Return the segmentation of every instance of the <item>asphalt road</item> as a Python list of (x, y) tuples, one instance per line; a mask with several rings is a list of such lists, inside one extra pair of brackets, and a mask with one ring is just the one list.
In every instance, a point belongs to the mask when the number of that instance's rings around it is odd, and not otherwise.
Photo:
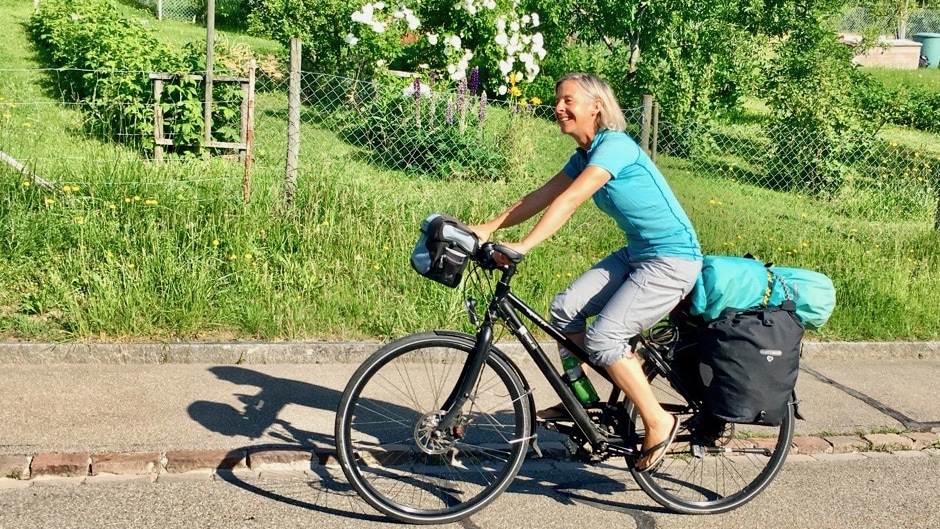
[[(667, 513), (650, 501), (627, 475), (616, 467), (585, 467), (572, 462), (570, 468), (548, 470), (537, 462), (528, 462), (510, 490), (476, 516), (449, 526), (465, 529), (573, 528), (664, 529), (734, 528), (785, 529), (881, 529), (885, 528), (934, 529), (940, 525), (940, 450), (890, 454), (847, 454), (824, 461), (789, 461), (771, 487), (752, 502), (731, 513), (712, 516), (684, 516)], [(337, 470), (320, 467), (317, 473), (288, 472), (260, 476), (248, 473), (221, 479), (208, 474), (183, 476), (151, 482), (146, 479), (88, 480), (53, 479), (35, 482), (27, 488), (0, 489), (0, 527), (99, 529), (108, 528), (173, 529), (297, 528), (302, 527), (358, 528), (387, 526), (391, 523), (358, 499)]]

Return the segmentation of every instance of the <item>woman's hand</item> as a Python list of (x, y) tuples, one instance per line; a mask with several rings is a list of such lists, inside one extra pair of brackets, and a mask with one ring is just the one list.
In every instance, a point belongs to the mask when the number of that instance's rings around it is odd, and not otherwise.
[(481, 244), (489, 240), (492, 234), (495, 230), (491, 228), (486, 224), (481, 225), (470, 225), (469, 227), (474, 233), (478, 238)]
[[(497, 251), (495, 252), (493, 257), (497, 264), (501, 266), (508, 266), (514, 262), (506, 255)], [(508, 249), (516, 252), (521, 255), (525, 255), (526, 251), (523, 251), (523, 245), (520, 243), (499, 243), (499, 245), (508, 248)]]

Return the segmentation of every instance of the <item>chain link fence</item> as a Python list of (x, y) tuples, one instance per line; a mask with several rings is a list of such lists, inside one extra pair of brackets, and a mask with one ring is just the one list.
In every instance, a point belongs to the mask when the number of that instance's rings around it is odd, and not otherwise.
[(871, 10), (861, 7), (853, 7), (845, 9), (836, 27), (840, 31), (851, 33), (859, 33), (866, 29), (874, 27), (882, 30), (884, 34), (897, 35), (900, 29), (904, 28), (904, 37), (909, 38), (918, 33), (940, 33), (940, 9), (930, 8), (920, 8), (911, 10), (905, 19), (899, 19), (895, 16), (874, 14)]
[[(288, 76), (259, 74), (255, 91), (252, 163), (254, 171), (285, 179), (287, 193), (300, 175), (349, 170), (350, 164), (363, 164), (377, 171), (400, 171), (428, 178), (493, 180), (528, 174), (549, 176), (559, 170), (573, 151), (572, 141), (558, 132), (552, 107), (536, 99), (491, 96), (470, 85), (391, 77), (369, 82), (309, 72)], [(814, 135), (806, 131), (774, 129), (758, 120), (742, 124), (687, 125), (655, 122), (639, 108), (627, 108), (628, 132), (638, 139), (649, 136), (649, 148), (667, 172), (677, 163), (702, 177), (726, 178), (774, 190), (814, 197), (847, 214), (877, 220), (939, 224), (940, 148), (935, 135), (883, 132), (872, 138), (833, 138)], [(84, 185), (82, 168), (93, 165), (106, 172), (120, 166), (141, 167), (140, 174), (149, 175), (159, 166), (178, 169), (175, 177), (192, 182), (213, 178), (240, 182), (244, 177), (238, 163), (220, 163), (218, 172), (186, 169), (195, 160), (233, 158), (226, 149), (170, 150), (161, 164), (154, 164), (148, 141), (151, 129), (122, 122), (120, 116), (152, 120), (153, 112), (134, 113), (126, 101), (104, 121), (96, 118), (94, 104), (72, 102), (63, 96), (23, 100), (3, 87), (30, 84), (49, 87), (107, 72), (77, 72), (65, 70), (0, 70), (0, 153), (17, 164), (0, 162), (0, 172), (12, 167), (55, 184)], [(164, 176), (148, 176), (148, 185), (174, 185)], [(133, 104), (135, 109), (152, 109), (154, 101), (147, 97)], [(115, 183), (129, 183), (137, 173), (129, 169)], [(174, 102), (163, 101), (163, 115), (172, 117)], [(237, 108), (243, 102), (221, 100), (212, 104)], [(202, 112), (188, 107), (176, 111)], [(292, 91), (297, 103), (290, 104)]]

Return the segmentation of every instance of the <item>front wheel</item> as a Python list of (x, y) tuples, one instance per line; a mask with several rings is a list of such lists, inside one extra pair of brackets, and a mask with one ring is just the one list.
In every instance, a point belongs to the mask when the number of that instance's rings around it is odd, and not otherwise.
[(336, 416), (335, 435), (338, 459), (349, 482), (364, 500), (383, 513), (400, 521), (419, 524), (436, 524), (452, 522), (473, 514), (487, 505), (506, 489), (521, 467), (527, 451), (531, 429), (531, 406), (530, 397), (516, 369), (502, 356), (491, 352), (456, 424), (444, 429), (439, 423), (445, 412), (442, 408), (456, 386), (463, 367), (473, 349), (474, 339), (468, 335), (428, 333), (409, 336), (386, 345), (371, 356), (354, 374), (343, 393)]
[[(665, 409), (679, 417), (681, 427), (675, 444), (661, 465), (650, 473), (643, 473), (633, 470), (633, 475), (639, 486), (658, 503), (675, 512), (687, 514), (716, 514), (732, 510), (751, 500), (767, 487), (783, 466), (794, 434), (794, 403), (790, 404), (781, 424), (775, 427), (717, 423), (715, 419), (691, 405), (661, 377), (654, 377), (650, 383)], [(627, 407), (632, 419), (630, 427), (638, 439), (644, 435), (642, 422), (631, 402)]]

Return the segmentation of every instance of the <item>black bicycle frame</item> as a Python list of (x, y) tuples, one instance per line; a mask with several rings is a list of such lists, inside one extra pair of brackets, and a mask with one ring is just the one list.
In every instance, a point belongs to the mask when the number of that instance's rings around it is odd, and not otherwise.
[[(475, 347), (464, 366), (454, 391), (445, 402), (443, 409), (447, 411), (441, 421), (442, 429), (450, 429), (454, 424), (480, 375), (492, 342), (494, 323), (500, 320), (504, 321), (512, 333), (522, 344), (570, 413), (573, 420), (588, 440), (595, 445), (606, 444), (607, 438), (598, 430), (582, 405), (568, 385), (562, 378), (547, 355), (525, 326), (518, 313), (522, 314), (530, 321), (568, 349), (575, 357), (591, 366), (595, 371), (608, 380), (609, 376), (604, 370), (598, 369), (588, 361), (587, 354), (581, 347), (555, 328), (533, 309), (510, 291), (509, 281), (515, 271), (515, 265), (505, 267), (476, 335)], [(619, 390), (615, 389), (612, 398), (619, 397)]]

